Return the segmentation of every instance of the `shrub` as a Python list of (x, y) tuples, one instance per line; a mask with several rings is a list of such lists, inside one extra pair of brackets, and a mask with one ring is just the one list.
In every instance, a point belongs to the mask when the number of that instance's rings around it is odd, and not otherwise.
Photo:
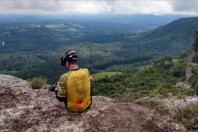
[(42, 77), (34, 77), (31, 81), (31, 85), (33, 89), (38, 89), (45, 88), (47, 83), (47, 79)]
[(171, 57), (166, 56), (164, 57), (163, 57), (158, 60), (154, 62), (154, 66), (160, 68), (164, 69), (165, 70), (166, 70), (172, 67), (173, 65), (173, 58)]

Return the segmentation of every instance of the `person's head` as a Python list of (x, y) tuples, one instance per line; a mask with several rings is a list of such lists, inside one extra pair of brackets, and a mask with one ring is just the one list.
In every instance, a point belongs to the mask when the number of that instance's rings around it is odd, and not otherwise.
[(70, 67), (74, 67), (75, 69), (75, 66), (79, 65), (77, 64), (77, 60), (78, 56), (76, 51), (74, 50), (69, 50), (63, 54), (61, 58), (61, 66), (63, 66), (67, 68), (68, 69), (70, 69)]

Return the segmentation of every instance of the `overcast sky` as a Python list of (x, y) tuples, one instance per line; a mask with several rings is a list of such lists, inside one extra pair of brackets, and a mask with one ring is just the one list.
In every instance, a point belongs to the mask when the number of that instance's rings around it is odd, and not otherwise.
[(53, 13), (62, 14), (151, 14), (155, 15), (172, 14), (198, 15), (198, 0), (0, 0), (0, 13), (48, 13), (55, 14)]

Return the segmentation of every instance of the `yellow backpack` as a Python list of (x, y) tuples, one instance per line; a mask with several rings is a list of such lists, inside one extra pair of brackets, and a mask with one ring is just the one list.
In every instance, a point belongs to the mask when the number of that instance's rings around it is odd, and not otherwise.
[(90, 81), (91, 77), (89, 73), (88, 69), (80, 69), (78, 70), (70, 71), (64, 75), (67, 80), (66, 85), (65, 89), (66, 87), (67, 106), (67, 109), (76, 112), (81, 112), (85, 110), (89, 105), (90, 107), (91, 101), (91, 83)]

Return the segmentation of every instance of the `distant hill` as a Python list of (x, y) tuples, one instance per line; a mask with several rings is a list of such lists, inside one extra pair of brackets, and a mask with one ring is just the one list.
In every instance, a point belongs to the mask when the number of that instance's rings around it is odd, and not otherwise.
[(124, 47), (128, 49), (128, 51), (132, 52), (146, 52), (164, 54), (175, 54), (181, 51), (184, 51), (190, 48), (191, 48), (192, 42), (193, 39), (196, 31), (198, 31), (198, 17), (193, 17), (189, 18), (182, 18), (174, 21), (166, 25), (158, 27), (158, 28), (147, 33), (142, 34), (137, 37), (130, 39), (127, 40), (127, 44)]

